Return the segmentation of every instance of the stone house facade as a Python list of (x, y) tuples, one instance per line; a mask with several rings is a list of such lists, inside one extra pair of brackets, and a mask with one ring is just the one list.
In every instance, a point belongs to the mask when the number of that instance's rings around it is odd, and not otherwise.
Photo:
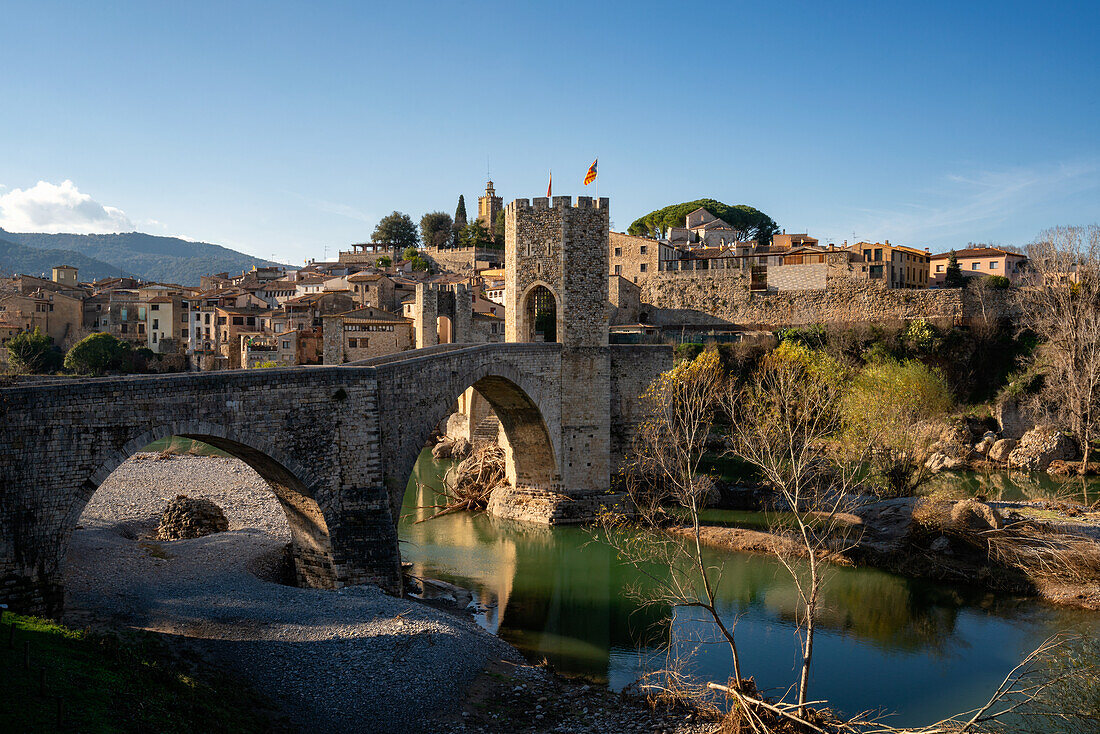
[(371, 307), (362, 307), (342, 313), (323, 316), (323, 363), (333, 365), (384, 356), (414, 348), (413, 322), (384, 310)]
[(849, 250), (862, 256), (864, 271), (869, 279), (876, 280), (881, 279), (888, 288), (927, 288), (929, 284), (929, 265), (931, 258), (930, 252), (910, 247), (892, 244), (887, 240), (883, 243), (860, 242), (848, 247)]

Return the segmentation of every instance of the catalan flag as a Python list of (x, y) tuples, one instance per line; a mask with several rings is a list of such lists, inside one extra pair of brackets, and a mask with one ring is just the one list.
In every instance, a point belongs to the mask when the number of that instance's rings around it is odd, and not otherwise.
[(586, 174), (583, 182), (586, 187), (588, 185), (597, 179), (597, 167), (598, 157), (591, 165)]
[(550, 198), (552, 195), (552, 169), (549, 176), (547, 194), (547, 198)]

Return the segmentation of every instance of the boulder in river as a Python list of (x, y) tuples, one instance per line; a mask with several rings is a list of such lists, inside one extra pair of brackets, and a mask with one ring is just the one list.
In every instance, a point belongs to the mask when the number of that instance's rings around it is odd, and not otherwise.
[(1077, 448), (1072, 438), (1050, 427), (1044, 426), (1037, 426), (1025, 434), (1009, 455), (1008, 464), (1010, 468), (1028, 471), (1045, 471), (1054, 460), (1068, 461), (1076, 458)]
[(965, 461), (954, 456), (950, 456), (941, 452), (937, 452), (932, 454), (926, 462), (926, 468), (933, 474), (946, 470), (952, 470), (964, 468), (966, 463)]
[(228, 521), (222, 509), (210, 500), (189, 497), (179, 494), (167, 507), (161, 518), (157, 534), (158, 539), (167, 541), (174, 540), (196, 538), (214, 533), (228, 531)]

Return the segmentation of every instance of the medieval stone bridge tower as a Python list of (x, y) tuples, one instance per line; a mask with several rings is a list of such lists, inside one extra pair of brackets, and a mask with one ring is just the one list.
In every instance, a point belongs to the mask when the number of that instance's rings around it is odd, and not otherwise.
[(608, 339), (608, 276), (609, 200), (578, 197), (575, 204), (566, 195), (552, 198), (518, 199), (506, 206), (505, 283), (506, 335), (507, 342), (555, 341), (560, 343), (561, 402), (560, 407), (560, 451), (561, 489), (575, 505), (585, 495), (606, 491), (612, 467), (610, 457), (611, 369)]

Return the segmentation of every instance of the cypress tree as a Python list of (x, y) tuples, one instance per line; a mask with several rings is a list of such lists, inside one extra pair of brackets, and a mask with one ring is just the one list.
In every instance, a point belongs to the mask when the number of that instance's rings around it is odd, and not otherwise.
[(948, 263), (945, 274), (944, 285), (947, 287), (960, 287), (964, 285), (964, 277), (957, 259), (956, 251), (952, 249), (949, 256)]
[(464, 196), (460, 194), (454, 218), (452, 246), (457, 247), (462, 245), (463, 234), (467, 224), (467, 214), (464, 200)]

